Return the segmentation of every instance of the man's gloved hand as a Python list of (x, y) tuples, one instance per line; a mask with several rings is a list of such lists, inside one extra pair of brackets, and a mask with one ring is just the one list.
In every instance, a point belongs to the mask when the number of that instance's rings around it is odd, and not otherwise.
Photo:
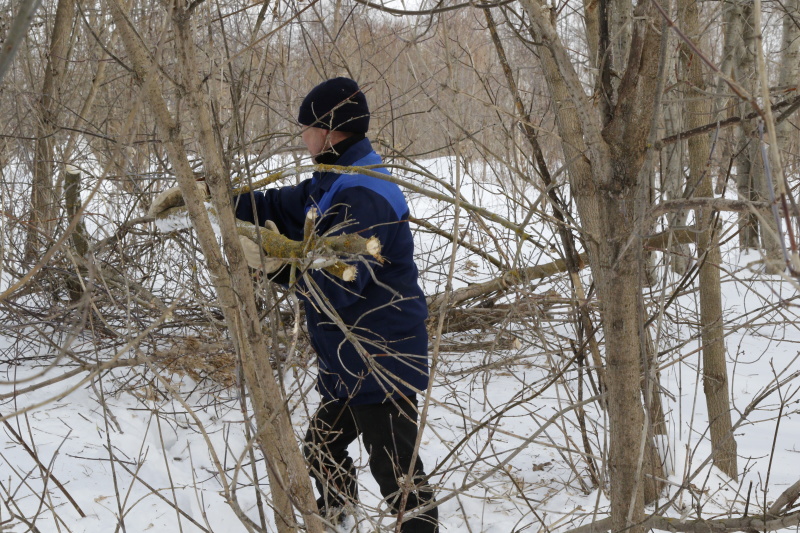
[[(152, 203), (148, 211), (147, 215), (151, 217), (155, 217), (167, 210), (174, 207), (185, 205), (185, 202), (179, 187), (173, 187), (161, 192)], [(201, 196), (204, 199), (208, 197), (208, 190), (204, 181), (195, 181), (196, 185)]]
[[(244, 253), (245, 258), (249, 266), (254, 269), (262, 269), (261, 248), (257, 243), (246, 236), (240, 235), (239, 237)], [(285, 264), (283, 260), (266, 256), (263, 261), (263, 269), (266, 274), (270, 274), (275, 272)], [(278, 228), (272, 220), (266, 220), (264, 227), (275, 233), (279, 233)]]

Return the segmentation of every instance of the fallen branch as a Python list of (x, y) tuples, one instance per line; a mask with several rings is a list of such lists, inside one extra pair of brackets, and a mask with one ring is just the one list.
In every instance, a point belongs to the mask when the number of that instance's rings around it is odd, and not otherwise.
[[(542, 317), (549, 315), (553, 308), (560, 305), (569, 306), (571, 299), (563, 297), (553, 291), (549, 291), (543, 294), (537, 294), (518, 299), (510, 303), (497, 304), (491, 301), (479, 306), (463, 308), (459, 308), (452, 306), (447, 310), (443, 332), (448, 333), (464, 332), (474, 330), (488, 330), (503, 321), (512, 321), (516, 318), (533, 316)], [(430, 315), (434, 314), (432, 309)]]
[[(260, 240), (267, 256), (286, 260), (290, 262), (302, 262), (310, 268), (324, 268), (334, 275), (349, 282), (348, 276), (354, 275), (355, 267), (339, 261), (336, 255), (371, 255), (380, 261), (380, 243), (375, 239), (365, 239), (353, 233), (319, 238), (321, 249), (328, 253), (316, 255), (314, 261), (308, 262), (308, 244), (304, 241), (294, 241), (283, 236), (246, 222), (237, 221), (237, 231), (259, 243), (256, 231), (260, 232)], [(567, 271), (567, 265), (563, 258), (550, 263), (527, 268), (510, 270), (494, 280), (457, 290), (451, 296), (451, 305), (506, 289), (536, 279), (541, 279)], [(397, 178), (375, 171), (368, 167), (341, 167), (333, 165), (313, 165), (284, 170), (274, 173), (261, 180), (235, 190), (235, 195), (268, 185), (288, 176), (312, 170), (321, 170), (346, 174), (357, 172), (396, 183), (436, 199), (445, 199), (443, 195), (434, 195)], [(768, 203), (721, 199), (693, 198), (661, 202), (651, 207), (650, 216), (655, 217), (677, 210), (710, 208), (719, 211), (747, 211), (753, 209), (769, 209)], [(697, 239), (691, 230), (670, 230), (645, 239), (644, 246), (648, 249), (659, 249), (665, 247), (668, 241), (675, 243), (692, 243)], [(178, 206), (165, 211), (156, 218), (142, 217), (128, 223), (129, 226), (155, 220), (163, 222), (187, 218), (186, 224), (178, 222), (173, 228), (168, 222), (165, 229), (184, 229), (188, 223), (185, 206)], [(519, 233), (524, 233), (519, 227), (478, 207), (475, 212)], [(443, 301), (443, 295), (435, 295), (428, 298), (429, 307), (435, 310)], [(588, 256), (584, 253), (578, 256), (578, 268), (583, 269), (587, 264)], [(209, 215), (215, 215), (213, 208), (209, 207)], [(453, 198), (446, 198), (447, 202), (453, 203)]]
[[(280, 234), (247, 222), (237, 221), (237, 232), (255, 241), (259, 232), (263, 248), (269, 257), (291, 260), (305, 259), (308, 252), (306, 241), (294, 241)], [(314, 248), (321, 249), (336, 255), (369, 255), (380, 261), (381, 245), (377, 237), (366, 238), (353, 233), (324, 237), (315, 237)]]
[[(690, 520), (653, 515), (646, 519), (641, 525), (646, 528), (675, 532), (690, 533), (725, 533), (743, 531), (757, 531), (762, 532), (775, 531), (786, 528), (797, 527), (800, 522), (800, 511), (791, 512), (780, 516), (774, 513), (784, 510), (788, 510), (792, 504), (800, 495), (800, 480), (782, 493), (768, 511), (764, 514), (734, 518), (726, 518), (706, 520), (702, 519)], [(611, 530), (611, 518), (605, 518), (570, 530), (564, 533), (605, 533)]]
[[(542, 279), (568, 271), (566, 261), (561, 259), (549, 263), (526, 268), (509, 270), (493, 280), (468, 286), (451, 292), (448, 304), (452, 306), (467, 300), (485, 297), (493, 293), (507, 290), (512, 287), (536, 280)], [(667, 231), (644, 238), (643, 246), (647, 249), (664, 249), (668, 243), (695, 243), (697, 233), (690, 229), (677, 229)], [(437, 294), (428, 298), (429, 307), (433, 313), (444, 301), (444, 294)], [(578, 266), (581, 270), (588, 265), (588, 256), (585, 252), (579, 255), (580, 262)]]
[[(538, 279), (544, 278), (568, 271), (566, 264), (563, 258), (547, 264), (520, 269), (509, 270), (497, 278), (483, 283), (471, 285), (454, 291), (450, 294), (448, 304), (452, 306), (470, 299), (481, 297)], [(438, 294), (428, 298), (429, 307), (433, 313), (445, 300), (445, 294)], [(585, 266), (586, 254), (581, 254), (582, 263), (581, 267)]]
[[(728, 518), (708, 520), (686, 520), (657, 516), (650, 517), (641, 524), (645, 528), (684, 533), (729, 533), (743, 531), (757, 531), (762, 532), (775, 531), (786, 528), (796, 527), (800, 522), (800, 510), (780, 517), (768, 517), (765, 521), (764, 515), (735, 518)], [(568, 531), (565, 533), (605, 533), (611, 530), (611, 518), (606, 518)]]
[(791, 506), (795, 504), (800, 496), (800, 480), (799, 480), (784, 491), (767, 511), (768, 515), (777, 515), (782, 511), (788, 511)]
[[(491, 352), (512, 350), (517, 351), (522, 347), (522, 343), (516, 337), (501, 335), (489, 340), (477, 340), (462, 342), (440, 342), (440, 352), (445, 353), (458, 353)], [(492, 368), (501, 368), (508, 364), (508, 360), (523, 359), (528, 359), (530, 356), (526, 354), (525, 356), (506, 359), (487, 365), (481, 365), (480, 370)], [(475, 372), (471, 367), (470, 369), (454, 372), (447, 372), (446, 375), (466, 375)]]
[(159, 363), (164, 358), (155, 357), (151, 358), (135, 357), (129, 358), (123, 358), (95, 364), (82, 364), (53, 378), (43, 381), (37, 382), (25, 388), (14, 389), (6, 393), (0, 393), (0, 400), (6, 400), (12, 398), (38, 390), (72, 378), (77, 375), (88, 372), (97, 375), (105, 371), (122, 367), (133, 367), (149, 363)]

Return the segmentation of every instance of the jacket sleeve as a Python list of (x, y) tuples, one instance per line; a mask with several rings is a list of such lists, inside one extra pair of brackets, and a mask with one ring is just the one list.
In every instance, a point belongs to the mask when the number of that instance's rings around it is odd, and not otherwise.
[(305, 215), (305, 204), (309, 195), (310, 179), (302, 181), (299, 185), (270, 189), (263, 191), (253, 191), (234, 197), (235, 218), (263, 226), (267, 220), (272, 220), (276, 225), (280, 233), (293, 240), (297, 240), (302, 238)]
[[(399, 222), (388, 202), (380, 195), (363, 187), (351, 187), (337, 193), (331, 206), (321, 224), (324, 228), (331, 228), (325, 235), (351, 234), (356, 233), (365, 238), (377, 236), (385, 252), (390, 253), (390, 247)], [(350, 282), (345, 282), (321, 270), (312, 271), (311, 276), (335, 309), (339, 310), (354, 304), (361, 299), (366, 286), (373, 282), (373, 273), (369, 270), (382, 268), (371, 256), (365, 256), (360, 260), (356, 260), (351, 263), (357, 267), (356, 279)]]

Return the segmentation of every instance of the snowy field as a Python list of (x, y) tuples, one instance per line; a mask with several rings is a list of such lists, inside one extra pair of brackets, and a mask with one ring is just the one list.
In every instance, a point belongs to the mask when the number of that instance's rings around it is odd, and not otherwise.
[[(0, 530), (55, 532), (247, 532), (237, 512), (273, 532), (264, 462), (249, 444), (238, 389), (178, 372), (153, 366), (121, 366), (96, 375), (83, 372), (55, 381), (77, 367), (65, 355), (54, 368), (34, 358), (68, 342), (74, 351), (94, 351), (98, 362), (153, 354), (151, 344), (134, 350), (116, 341), (107, 347), (62, 333), (46, 339), (48, 329), (28, 325), (25, 330), (6, 331), (0, 338), (2, 353), (19, 355), (18, 362), (2, 365), (0, 414), (18, 413), (4, 424), (0, 437)], [(511, 321), (502, 327), (516, 342), (493, 344), (489, 335), (482, 346), (463, 352), (455, 348), (476, 338), (475, 332), (446, 336), (436, 365), (421, 454), (439, 494), (442, 532), (562, 531), (607, 515), (607, 499), (590, 478), (575, 407), (578, 397), (591, 397), (587, 378), (579, 381), (567, 340), (576, 334), (557, 308), (530, 318), (539, 326), (535, 334), (523, 323)], [(800, 478), (800, 406), (798, 371), (797, 287), (792, 281), (755, 272), (756, 255), (741, 255), (731, 240), (724, 251), (723, 291), (734, 424), (757, 397), (762, 399), (736, 430), (741, 475), (734, 481), (709, 466), (708, 424), (698, 361), (697, 294), (689, 291), (677, 297), (655, 334), (659, 352), (683, 344), (660, 361), (669, 432), (664, 452), (672, 465), (670, 486), (659, 501), (668, 516), (711, 518), (756, 513)], [(389, 531), (392, 524), (368, 470), (364, 451), (355, 443), (351, 450), (359, 469), (363, 507), (337, 530), (344, 532)], [(491, 185), (493, 176), (464, 178), (465, 199), (518, 221), (532, 201), (532, 192)], [(316, 404), (313, 360), (305, 353), (282, 372), (298, 439), (304, 434), (307, 419)], [(552, 261), (559, 255), (530, 245), (502, 248), (507, 231), (493, 224), (498, 240), (481, 238), (481, 228), (462, 211), (461, 226), (478, 247), (511, 257), (519, 267)], [(443, 289), (452, 250), (443, 239), (420, 232), (417, 245), (428, 295)], [(460, 248), (456, 255), (455, 289), (490, 278), (487, 262)], [(590, 448), (602, 478), (605, 416), (594, 402), (583, 407)], [(411, 193), (412, 215), (440, 224), (452, 224), (453, 209)], [(463, 172), (440, 160), (428, 166), (453, 184)], [(529, 286), (534, 293), (565, 292), (564, 279)], [(530, 223), (535, 240), (549, 242), (554, 238), (543, 223)], [(49, 386), (26, 392), (29, 386), (54, 379)], [(10, 511), (28, 521), (10, 520)]]

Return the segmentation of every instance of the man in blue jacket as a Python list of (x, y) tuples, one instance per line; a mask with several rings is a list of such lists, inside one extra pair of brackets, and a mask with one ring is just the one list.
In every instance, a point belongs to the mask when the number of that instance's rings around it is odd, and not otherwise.
[[(429, 382), (426, 327), (427, 309), (413, 257), (413, 241), (408, 222), (409, 210), (399, 186), (373, 176), (315, 172), (312, 177), (296, 185), (238, 196), (236, 218), (263, 225), (274, 225), (280, 233), (293, 240), (302, 240), (306, 212), (315, 207), (319, 216), (316, 230), (321, 236), (355, 232), (364, 237), (376, 236), (381, 243), (384, 262), (364, 259), (358, 263), (356, 280), (346, 283), (321, 270), (312, 270), (297, 288), (304, 301), (310, 340), (318, 356), (317, 389), (322, 397), (321, 405), (311, 420), (303, 447), (320, 495), (318, 503), (322, 515), (339, 522), (348, 502), (358, 501), (355, 467), (346, 449), (360, 434), (369, 456), (369, 467), (391, 509), (396, 514), (403, 510), (401, 532), (438, 532), (438, 513), (436, 506), (408, 519), (416, 508), (434, 503), (421, 460), (414, 451), (417, 435), (417, 395), (425, 391)], [(298, 120), (304, 127), (302, 139), (316, 163), (348, 166), (371, 166), (383, 163), (365, 135), (368, 130), (370, 115), (365, 96), (354, 81), (344, 77), (325, 81), (311, 90), (301, 104)], [(287, 267), (272, 276), (273, 281), (288, 282)], [(330, 312), (336, 313), (345, 327), (335, 324)], [(248, 257), (252, 267), (261, 261)], [(387, 170), (376, 166), (378, 172), (388, 174)]]

